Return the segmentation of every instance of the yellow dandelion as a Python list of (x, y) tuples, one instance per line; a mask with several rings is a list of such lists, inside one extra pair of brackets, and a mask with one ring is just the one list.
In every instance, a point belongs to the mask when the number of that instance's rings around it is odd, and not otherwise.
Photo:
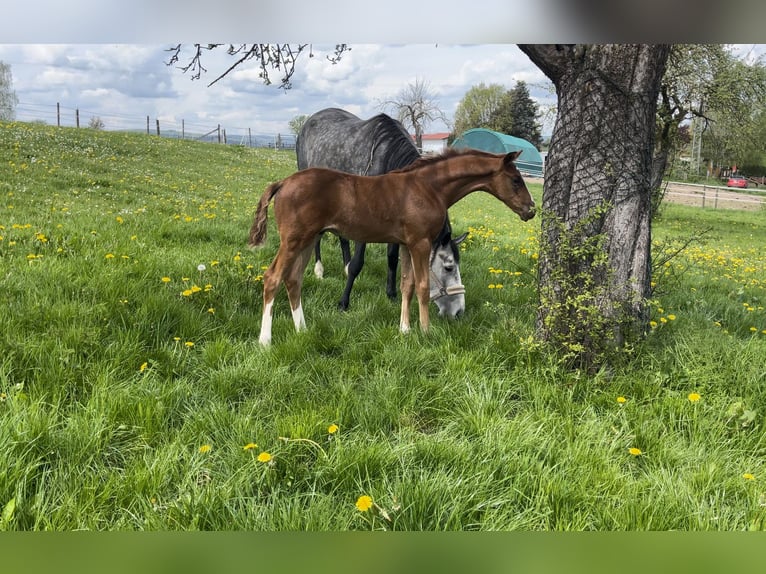
[(371, 497), (367, 495), (362, 495), (356, 501), (355, 505), (358, 510), (362, 512), (366, 512), (370, 510), (373, 505), (373, 501)]
[(148, 367), (148, 362), (145, 362), (141, 364), (139, 370), (140, 372), (144, 372)]
[(112, 259), (116, 256), (115, 255), (111, 253), (107, 253), (105, 256), (106, 259)]
[(209, 452), (212, 448), (213, 447), (209, 444), (205, 444), (201, 446), (198, 448), (199, 452), (204, 454), (205, 453)]
[(258, 461), (263, 463), (267, 463), (272, 460), (272, 456), (267, 452), (264, 451), (259, 454), (257, 458)]
[(215, 314), (215, 309), (211, 307), (212, 308), (208, 308), (207, 311), (210, 314)]
[(334, 424), (331, 424), (328, 428), (327, 430), (329, 434), (335, 434), (339, 429), (338, 425)]
[(641, 450), (638, 448), (632, 447), (628, 449), (629, 454), (631, 454), (633, 456), (639, 456), (643, 454)]
[(183, 344), (188, 348), (190, 348), (194, 347), (195, 343), (191, 341), (188, 341)]
[(258, 445), (255, 443), (251, 442), (245, 445), (244, 444), (243, 450), (248, 451), (257, 448)]
[(188, 290), (184, 290), (181, 294), (185, 297), (190, 297), (193, 293), (194, 292), (190, 289), (186, 289)]
[(164, 283), (168, 283), (172, 281), (171, 277), (165, 276), (161, 278), (161, 281)]
[(695, 392), (691, 392), (687, 397), (689, 401), (693, 403), (699, 401), (701, 397), (701, 395)]
[(755, 476), (753, 474), (749, 473), (744, 473), (742, 476), (743, 479), (748, 480), (755, 480)]
[(668, 317), (668, 320), (672, 321), (676, 320), (676, 316), (673, 314), (668, 314), (667, 319)]
[(627, 399), (623, 396), (618, 396), (616, 400), (619, 404), (623, 404), (627, 402)]

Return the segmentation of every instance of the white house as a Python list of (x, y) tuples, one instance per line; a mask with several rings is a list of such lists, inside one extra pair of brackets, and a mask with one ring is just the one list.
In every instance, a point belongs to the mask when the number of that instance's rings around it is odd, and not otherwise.
[(442, 133), (426, 134), (422, 135), (422, 155), (433, 154), (439, 154), (446, 150), (448, 146), (448, 138), (450, 134), (447, 132)]

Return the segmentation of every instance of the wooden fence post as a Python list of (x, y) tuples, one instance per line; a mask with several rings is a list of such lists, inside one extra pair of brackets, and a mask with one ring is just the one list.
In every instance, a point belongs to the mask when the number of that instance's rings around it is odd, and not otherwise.
[(185, 139), (185, 121), (186, 120), (182, 119), (181, 128), (182, 126), (182, 139)]
[(221, 129), (220, 124), (217, 125), (218, 138), (218, 142), (220, 145), (221, 141)]
[(156, 119), (156, 132), (157, 136), (160, 136), (160, 124), (159, 119)]
[(80, 126), (79, 109), (77, 109), (75, 110), (76, 122), (76, 127), (79, 128)]
[(61, 121), (60, 108), (60, 104), (58, 101), (56, 105), (57, 109), (57, 127), (61, 127)]
[(150, 133), (150, 118), (147, 114), (146, 119), (146, 132), (148, 136)]

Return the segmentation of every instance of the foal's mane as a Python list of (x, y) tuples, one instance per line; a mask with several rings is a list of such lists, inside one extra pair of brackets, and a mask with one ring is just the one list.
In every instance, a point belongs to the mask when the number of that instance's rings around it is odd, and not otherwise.
[(412, 171), (426, 166), (440, 163), (444, 161), (455, 157), (464, 156), (495, 157), (498, 155), (487, 152), (470, 148), (462, 149), (449, 148), (437, 156), (421, 157), (409, 165), (395, 171), (394, 173), (399, 173)]

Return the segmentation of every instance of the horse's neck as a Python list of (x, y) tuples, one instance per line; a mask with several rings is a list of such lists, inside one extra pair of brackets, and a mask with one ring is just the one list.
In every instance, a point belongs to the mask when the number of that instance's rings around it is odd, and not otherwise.
[(465, 166), (459, 165), (454, 167), (462, 169), (452, 169), (452, 166), (444, 166), (434, 165), (434, 173), (430, 180), (432, 185), (444, 200), (448, 208), (471, 193), (479, 190), (486, 189), (492, 178), (493, 167), (483, 162), (474, 162)]

